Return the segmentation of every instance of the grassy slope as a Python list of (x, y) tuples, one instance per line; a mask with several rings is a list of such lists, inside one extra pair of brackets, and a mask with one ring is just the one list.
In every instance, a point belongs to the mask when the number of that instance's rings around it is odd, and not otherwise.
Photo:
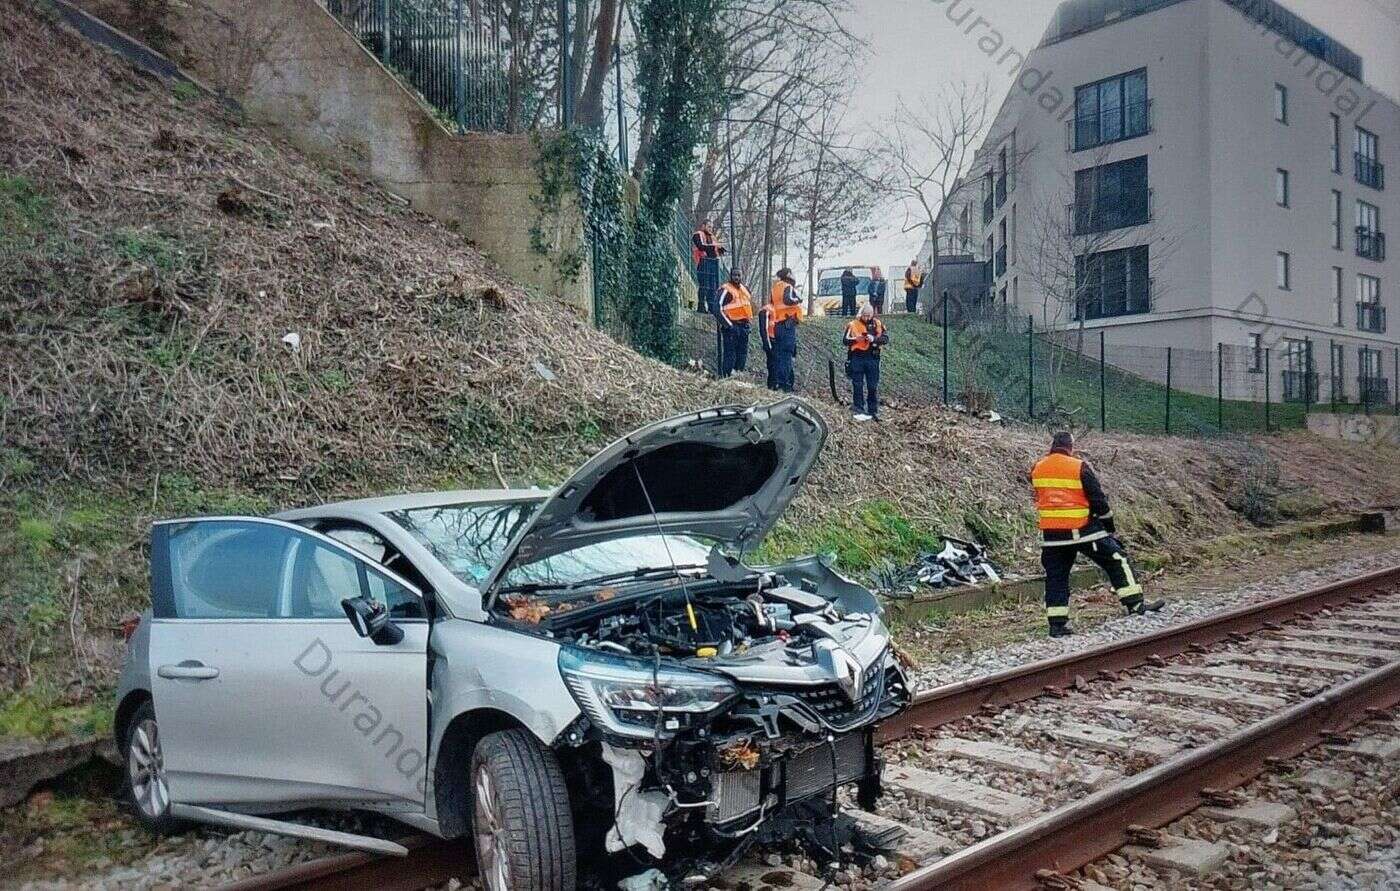
[[(120, 651), (119, 620), (146, 602), (144, 541), (152, 518), (206, 512), (252, 512), (377, 492), (558, 480), (599, 445), (653, 418), (704, 405), (753, 401), (759, 392), (643, 360), (558, 307), (507, 282), (459, 236), (395, 203), (372, 185), (306, 159), (210, 102), (170, 92), (48, 23), (26, 0), (0, 28), (0, 243), (0, 674), (0, 733), (28, 735), (98, 724)], [(833, 432), (827, 451), (765, 552), (833, 551), (856, 572), (878, 559), (906, 559), (943, 532), (980, 535), (1006, 564), (1034, 565), (1034, 536), (1022, 474), (1043, 447), (1043, 430), (995, 427), (937, 410), (907, 408), (876, 428), (851, 424), (842, 411), (820, 403)], [(1225, 503), (1255, 447), (1109, 435), (1087, 443), (1137, 545), (1167, 551), (1247, 526)], [(1396, 466), (1396, 454), (1298, 440), (1276, 446), (1287, 487), (1324, 468), (1337, 480)], [(1298, 491), (1297, 504), (1343, 506), (1361, 498), (1343, 484)], [(1400, 473), (1380, 474), (1381, 496), (1400, 500)], [(295, 354), (280, 341), (290, 331), (302, 338)]]

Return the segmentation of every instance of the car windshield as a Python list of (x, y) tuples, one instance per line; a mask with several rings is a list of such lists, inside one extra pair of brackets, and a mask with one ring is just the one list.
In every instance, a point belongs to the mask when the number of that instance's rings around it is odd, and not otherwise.
[[(826, 297), (841, 296), (841, 278), (836, 277), (820, 279), (818, 296)], [(871, 278), (867, 275), (857, 275), (857, 295), (868, 295)]]
[(502, 576), (501, 585), (506, 588), (536, 584), (543, 586), (567, 586), (607, 578), (614, 580), (619, 576), (649, 569), (667, 569), (673, 565), (681, 568), (705, 565), (713, 543), (692, 536), (678, 535), (639, 534), (586, 545), (532, 562), (513, 567)]
[(479, 586), (499, 561), (508, 543), (539, 507), (540, 501), (522, 501), (474, 503), (443, 505), (386, 512), (386, 516), (405, 529), (457, 578), (470, 585)]

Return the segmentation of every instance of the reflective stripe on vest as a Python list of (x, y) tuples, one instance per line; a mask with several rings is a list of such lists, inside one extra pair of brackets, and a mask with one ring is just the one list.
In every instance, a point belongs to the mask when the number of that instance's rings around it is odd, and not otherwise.
[(751, 295), (745, 286), (727, 282), (722, 285), (722, 290), (728, 299), (722, 298), (721, 311), (725, 318), (732, 322), (743, 322), (752, 319), (754, 314)]
[(791, 286), (785, 281), (781, 279), (774, 282), (770, 295), (771, 318), (772, 322), (770, 327), (776, 327), (776, 325), (788, 320), (800, 321), (803, 316), (802, 303), (788, 305), (784, 299), (786, 292)]
[(1089, 503), (1081, 481), (1082, 460), (1058, 453), (1052, 453), (1039, 461), (1032, 470), (1031, 479), (1034, 488), (1040, 529), (1044, 531), (1072, 531), (1084, 528), (1090, 521)]

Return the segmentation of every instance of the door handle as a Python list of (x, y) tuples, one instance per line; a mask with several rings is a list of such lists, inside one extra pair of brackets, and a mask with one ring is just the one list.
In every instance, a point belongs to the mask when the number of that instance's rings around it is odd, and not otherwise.
[(163, 665), (159, 667), (157, 673), (161, 678), (172, 679), (206, 680), (219, 677), (219, 669), (196, 662), (184, 662), (177, 665)]

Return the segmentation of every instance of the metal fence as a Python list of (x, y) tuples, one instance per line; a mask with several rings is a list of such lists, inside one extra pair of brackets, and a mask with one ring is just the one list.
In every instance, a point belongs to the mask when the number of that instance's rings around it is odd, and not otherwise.
[[(1110, 331), (1088, 329), (1084, 332), (1039, 330), (1024, 316), (1018, 322), (992, 310), (984, 315), (964, 312), (957, 327), (935, 325), (916, 315), (886, 314), (892, 342), (882, 353), (881, 400), (892, 408), (946, 404), (1052, 426), (1203, 436), (1302, 428), (1309, 412), (1400, 413), (1400, 348), (1375, 349), (1351, 343), (1292, 341), (1266, 346), (1216, 345), (1212, 350), (1116, 344)], [(844, 372), (845, 352), (840, 341), (844, 318), (816, 318), (803, 324), (796, 366), (798, 391), (809, 397), (846, 405), (852, 399)], [(685, 342), (691, 359), (707, 370), (717, 368), (714, 319), (699, 314), (686, 319)], [(753, 345), (748, 376), (756, 383), (763, 381), (763, 354)]]
[(373, 54), (421, 94), (442, 120), (462, 131), (521, 132), (542, 127), (566, 126), (570, 123), (573, 89), (559, 78), (568, 76), (567, 40), (559, 40), (560, 33), (569, 34), (569, 3), (542, 4), (532, 7), (531, 18), (503, 0), (320, 0)]

